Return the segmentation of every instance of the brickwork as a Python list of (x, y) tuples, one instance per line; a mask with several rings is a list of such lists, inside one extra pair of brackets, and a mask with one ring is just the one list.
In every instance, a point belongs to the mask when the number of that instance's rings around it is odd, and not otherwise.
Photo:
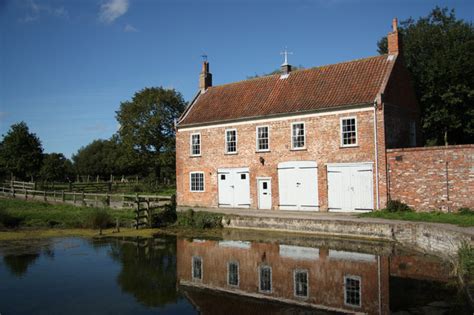
[(388, 188), (390, 198), (399, 200), (409, 205), (419, 211), (430, 211), (434, 210), (455, 211), (461, 207), (474, 208), (474, 145), (461, 145), (463, 146), (433, 147), (387, 150), (388, 171), (389, 175)]
[[(318, 188), (320, 209), (324, 212), (327, 208), (327, 174), (326, 163), (359, 162), (375, 162), (374, 135), (374, 115), (372, 106), (355, 111), (325, 114), (303, 118), (288, 118), (280, 120), (252, 122), (221, 127), (216, 126), (197, 129), (181, 129), (176, 134), (177, 200), (178, 205), (191, 206), (218, 207), (217, 174), (217, 168), (246, 167), (250, 168), (250, 180), (251, 208), (257, 208), (257, 177), (272, 177), (272, 209), (278, 209), (279, 202), (277, 166), (279, 162), (305, 160), (316, 161), (318, 165)], [(340, 119), (346, 117), (357, 117), (357, 147), (341, 147)], [(306, 133), (306, 150), (291, 150), (291, 122), (304, 122)], [(377, 110), (377, 122), (379, 145), (379, 170), (385, 170), (385, 155), (383, 110)], [(256, 126), (268, 126), (270, 135), (270, 152), (256, 152)], [(238, 141), (237, 147), (238, 153), (230, 155), (225, 153), (225, 129), (236, 128)], [(189, 172), (200, 171), (204, 172), (205, 192), (190, 192)], [(201, 156), (197, 157), (190, 156), (190, 134), (198, 131), (201, 135)], [(381, 205), (385, 205), (385, 172), (379, 172)], [(374, 204), (376, 201), (376, 189), (374, 189)], [(376, 183), (374, 164), (374, 184)]]

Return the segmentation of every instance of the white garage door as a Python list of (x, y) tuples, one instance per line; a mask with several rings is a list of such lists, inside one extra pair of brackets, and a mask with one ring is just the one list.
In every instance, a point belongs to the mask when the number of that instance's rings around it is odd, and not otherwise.
[(280, 207), (281, 210), (294, 210), (315, 211), (319, 210), (318, 195), (318, 188), (317, 165), (316, 161), (290, 161), (288, 162), (283, 162), (278, 164), (278, 172)]
[(230, 168), (228, 169), (218, 169), (218, 189), (219, 207), (235, 207), (250, 208), (250, 196), (249, 173), (249, 168)]
[(339, 164), (327, 164), (328, 182), (328, 207), (330, 211), (366, 211), (373, 210), (374, 206), (373, 197), (373, 168), (372, 163), (343, 163)]

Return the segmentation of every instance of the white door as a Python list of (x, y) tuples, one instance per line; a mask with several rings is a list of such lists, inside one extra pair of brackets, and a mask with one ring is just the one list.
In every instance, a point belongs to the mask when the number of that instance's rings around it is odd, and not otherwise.
[(272, 202), (271, 191), (271, 180), (269, 179), (257, 179), (258, 191), (258, 208), (261, 209), (271, 209)]
[(318, 188), (317, 165), (316, 161), (291, 161), (287, 162), (278, 163), (278, 178), (279, 184), (280, 210), (293, 210), (316, 211), (319, 209), (318, 196)]
[(374, 206), (373, 199), (373, 170), (372, 163), (342, 163), (338, 164), (328, 164), (327, 168), (328, 186), (328, 205), (329, 211), (368, 211), (373, 210)]
[(228, 169), (218, 169), (218, 189), (219, 207), (239, 207), (246, 208), (250, 207), (250, 196), (249, 173), (249, 168), (230, 168)]

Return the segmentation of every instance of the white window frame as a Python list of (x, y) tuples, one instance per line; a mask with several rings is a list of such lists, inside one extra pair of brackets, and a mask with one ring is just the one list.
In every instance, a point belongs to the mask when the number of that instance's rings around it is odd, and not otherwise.
[[(362, 305), (362, 283), (361, 278), (360, 276), (350, 275), (345, 275), (344, 278), (343, 291), (344, 289), (344, 305), (351, 307), (360, 308)], [(346, 279), (351, 279), (360, 281), (359, 282), (359, 303), (358, 305), (354, 304), (351, 304), (347, 303), (347, 296)]]
[[(256, 126), (256, 152), (269, 152), (270, 150), (270, 129), (269, 125), (259, 125), (261, 126)], [(260, 149), (259, 146), (259, 128), (267, 128), (267, 136), (268, 148), (266, 149)]]
[[(295, 122), (291, 123), (290, 134), (291, 138), (291, 150), (305, 150), (306, 148), (306, 125), (304, 121), (298, 121), (300, 122)], [(303, 134), (304, 146), (302, 147), (296, 147), (294, 146), (294, 142), (293, 131), (294, 125), (298, 125), (296, 124), (302, 124), (303, 126)]]
[[(225, 129), (224, 138), (225, 136), (225, 154), (237, 154), (238, 152), (238, 133), (236, 128), (232, 128), (230, 129)], [(231, 131), (235, 131), (235, 145), (236, 151), (234, 152), (229, 152), (228, 150), (227, 133)]]
[[(199, 193), (205, 192), (205, 176), (204, 172), (200, 171), (194, 171), (189, 173), (189, 186), (190, 192), (194, 192)], [(203, 180), (203, 190), (193, 190), (192, 187), (192, 174), (202, 174)]]
[[(232, 287), (239, 287), (240, 283), (240, 265), (238, 261), (232, 260), (233, 261), (228, 261), (227, 266), (227, 284)], [(230, 264), (236, 264), (237, 266), (237, 284), (232, 284), (229, 282), (230, 270)]]
[[(306, 269), (295, 269), (293, 272), (293, 279), (294, 293), (295, 298), (306, 299), (309, 297), (309, 271)], [(306, 273), (307, 285), (306, 295), (305, 296), (301, 295), (297, 295), (296, 288), (296, 274), (299, 273)]]
[[(355, 116), (351, 116), (347, 117), (341, 117), (340, 120), (340, 146), (343, 147), (357, 147), (358, 145), (358, 126), (357, 117)], [(345, 120), (349, 120), (350, 119), (354, 119), (355, 125), (355, 144), (344, 144), (343, 124), (344, 119)]]
[[(201, 256), (192, 256), (191, 267), (192, 271), (191, 269), (192, 279), (195, 281), (202, 281), (203, 277), (203, 270), (204, 272), (203, 264), (203, 260)], [(199, 259), (201, 262), (201, 277), (199, 278), (195, 277), (194, 268), (194, 263), (195, 259)]]
[[(201, 156), (202, 148), (202, 140), (201, 133), (199, 132), (195, 132), (190, 134), (190, 156)], [(199, 154), (194, 154), (193, 151), (193, 136), (196, 136), (194, 135), (199, 135)]]
[[(260, 265), (258, 268), (258, 288), (259, 292), (266, 293), (272, 293), (273, 289), (272, 276), (272, 267), (268, 265)], [(261, 272), (262, 268), (268, 268), (270, 271), (270, 290), (262, 290), (261, 287)]]

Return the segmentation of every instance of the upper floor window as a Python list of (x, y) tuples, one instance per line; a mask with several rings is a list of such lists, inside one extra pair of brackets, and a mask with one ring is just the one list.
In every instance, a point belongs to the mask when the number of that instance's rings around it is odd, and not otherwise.
[(237, 153), (237, 130), (235, 129), (228, 129), (230, 130), (226, 130), (226, 153)]
[(292, 123), (292, 149), (304, 149), (305, 147), (305, 125), (302, 121), (297, 123)]
[(238, 286), (239, 284), (239, 266), (238, 262), (229, 262), (228, 265), (228, 284), (232, 286)]
[(190, 148), (192, 157), (193, 156), (200, 156), (201, 154), (201, 134), (199, 133), (194, 133), (192, 134), (191, 135), (191, 148)]
[(192, 259), (192, 278), (196, 280), (202, 280), (202, 258), (197, 256), (193, 256)]
[(258, 127), (257, 128), (257, 151), (268, 151), (269, 149), (269, 127), (267, 126), (260, 126)]
[(204, 173), (202, 172), (191, 172), (190, 175), (190, 191), (193, 192), (203, 192), (204, 190)]
[(345, 147), (348, 146), (357, 146), (357, 122), (355, 117), (351, 117), (347, 118), (341, 118), (341, 146)]
[(344, 291), (345, 304), (347, 305), (360, 307), (361, 305), (361, 278), (357, 276), (345, 276), (344, 279), (344, 287), (345, 293)]
[(270, 266), (261, 266), (259, 272), (259, 290), (262, 292), (270, 293), (272, 290), (272, 270)]
[(294, 273), (294, 295), (297, 297), (308, 297), (308, 271), (304, 270), (295, 270)]

